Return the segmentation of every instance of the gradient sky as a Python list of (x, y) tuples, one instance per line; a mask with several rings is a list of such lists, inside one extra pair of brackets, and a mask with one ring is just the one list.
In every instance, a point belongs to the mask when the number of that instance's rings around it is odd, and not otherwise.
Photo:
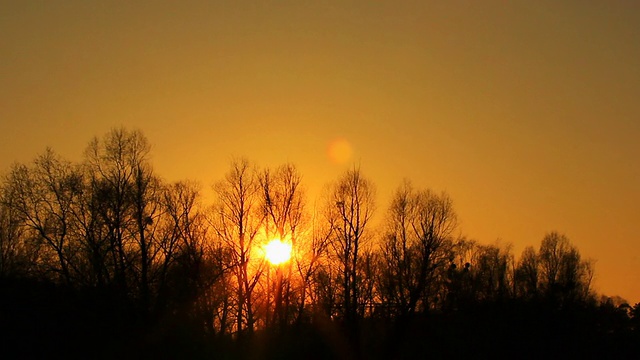
[[(312, 202), (324, 186), (356, 161), (378, 188), (378, 214), (385, 212), (390, 196), (405, 176), (417, 186), (446, 191), (452, 196), (461, 222), (460, 233), (484, 243), (511, 243), (517, 257), (526, 245), (538, 246), (545, 233), (554, 230), (565, 233), (585, 256), (596, 259), (596, 289), (608, 295), (619, 295), (634, 303), (640, 300), (640, 1), (227, 1), (0, 1), (0, 171), (6, 172), (14, 162), (29, 162), (48, 145), (70, 160), (79, 160), (89, 140), (119, 126), (142, 130), (153, 145), (153, 164), (159, 175), (170, 181), (188, 178), (200, 181), (208, 194), (211, 183), (223, 177), (232, 156), (245, 156), (263, 167), (293, 162), (301, 171)], [(338, 152), (331, 158), (330, 145), (336, 141)]]

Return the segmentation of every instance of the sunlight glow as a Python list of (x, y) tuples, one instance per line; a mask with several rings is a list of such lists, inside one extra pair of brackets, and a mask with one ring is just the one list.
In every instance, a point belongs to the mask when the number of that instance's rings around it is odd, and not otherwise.
[(268, 243), (265, 247), (265, 256), (268, 261), (274, 265), (278, 265), (285, 262), (289, 260), (291, 256), (291, 252), (292, 248), (291, 244), (283, 242), (279, 239), (274, 239)]

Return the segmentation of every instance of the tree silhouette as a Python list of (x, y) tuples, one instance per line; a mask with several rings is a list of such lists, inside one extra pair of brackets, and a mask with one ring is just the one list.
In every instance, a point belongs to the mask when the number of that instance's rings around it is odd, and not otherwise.
[[(276, 168), (273, 172), (268, 169), (263, 171), (260, 177), (263, 198), (262, 198), (265, 217), (264, 228), (266, 239), (270, 240), (275, 238), (290, 242), (295, 251), (293, 261), (289, 261), (284, 265), (279, 265), (277, 269), (277, 275), (275, 298), (275, 321), (282, 325), (289, 322), (289, 308), (294, 299), (292, 299), (292, 283), (293, 262), (297, 261), (299, 235), (302, 229), (300, 228), (304, 219), (304, 204), (301, 186), (301, 177), (294, 165), (288, 164)], [(267, 311), (267, 322), (269, 314)], [(267, 303), (270, 297), (267, 296)]]
[[(335, 303), (335, 295), (332, 283), (333, 273), (328, 265), (329, 245), (333, 235), (334, 228), (333, 224), (322, 221), (316, 213), (312, 218), (310, 226), (304, 234), (297, 239), (297, 246), (294, 257), (295, 265), (300, 281), (300, 292), (297, 313), (297, 322), (309, 321), (312, 315), (322, 314), (327, 315), (333, 314)], [(315, 308), (309, 311), (308, 307)]]
[(72, 207), (81, 190), (79, 185), (78, 176), (71, 164), (58, 157), (51, 149), (48, 149), (34, 161), (33, 166), (15, 165), (7, 181), (7, 186), (11, 199), (7, 201), (24, 226), (29, 230), (30, 234), (38, 243), (38, 263), (42, 266), (41, 270), (56, 279), (69, 284), (78, 276), (79, 272), (73, 260), (78, 250), (77, 244), (73, 243), (71, 236), (73, 226), (71, 217)]
[(367, 237), (367, 227), (375, 209), (375, 192), (373, 184), (367, 179), (362, 176), (359, 168), (355, 168), (346, 172), (330, 189), (329, 202), (327, 206), (327, 219), (334, 227), (333, 236), (331, 240), (332, 253), (339, 267), (340, 297), (342, 307), (339, 312), (348, 323), (356, 320), (361, 313), (359, 303), (359, 284), (362, 279), (359, 265), (361, 252), (366, 245)]
[(451, 234), (456, 226), (456, 215), (453, 209), (451, 199), (445, 194), (438, 195), (430, 190), (416, 191), (406, 180), (397, 190), (387, 214), (387, 229), (382, 242), (383, 274), (381, 284), (383, 297), (389, 306), (400, 316), (406, 316), (414, 313), (419, 306), (423, 311), (431, 307), (431, 298), (436, 295), (439, 287), (436, 283), (445, 270), (453, 245)]
[(533, 247), (529, 246), (524, 249), (524, 250), (517, 265), (515, 277), (516, 287), (516, 292), (518, 296), (528, 298), (533, 298), (537, 296), (539, 291), (539, 269), (538, 258)]
[[(630, 306), (620, 297), (597, 296), (592, 288), (593, 261), (585, 260), (566, 235), (553, 231), (544, 236), (537, 250), (529, 245), (517, 259), (508, 244), (485, 244), (454, 234), (458, 224), (451, 198), (445, 193), (415, 188), (407, 180), (397, 189), (379, 227), (374, 227), (375, 186), (357, 167), (347, 171), (328, 187), (320, 207), (308, 210), (302, 176), (292, 163), (259, 171), (246, 158), (232, 161), (228, 172), (215, 185), (212, 207), (200, 193), (200, 185), (189, 180), (166, 184), (152, 169), (149, 142), (141, 132), (119, 128), (89, 142), (83, 162), (72, 163), (48, 149), (30, 163), (12, 165), (0, 183), (0, 329), (6, 335), (1, 352), (4, 357), (143, 358), (155, 357), (226, 358), (379, 358), (487, 356), (506, 357), (527, 349), (527, 356), (636, 358), (640, 351), (640, 305)], [(271, 278), (263, 251), (264, 244), (275, 237), (292, 243), (292, 260), (275, 267), (276, 276)]]
[(154, 175), (148, 159), (150, 148), (147, 140), (140, 131), (131, 131), (122, 128), (112, 130), (101, 139), (96, 138), (90, 143), (85, 152), (87, 170), (95, 200), (99, 205), (93, 208), (98, 211), (99, 221), (104, 227), (101, 232), (107, 239), (106, 249), (113, 268), (113, 281), (124, 293), (133, 292), (139, 297), (139, 305), (146, 314), (151, 309), (152, 273), (154, 260), (161, 248), (161, 238), (156, 236), (156, 231), (160, 222), (161, 181)]
[(569, 239), (564, 235), (554, 232), (550, 232), (544, 237), (541, 243), (538, 258), (540, 268), (541, 284), (541, 289), (545, 296), (563, 303), (585, 300), (590, 294), (590, 289), (591, 281), (593, 276), (591, 263), (587, 261), (582, 261), (578, 250), (570, 244)]
[(25, 230), (21, 223), (20, 217), (14, 203), (15, 199), (12, 191), (9, 186), (5, 185), (0, 190), (0, 278), (9, 278), (31, 273), (33, 272), (33, 267), (37, 264), (38, 244), (34, 244), (25, 234)]
[(256, 172), (245, 158), (232, 162), (230, 170), (222, 181), (215, 184), (214, 188), (217, 198), (212, 220), (212, 224), (217, 236), (229, 251), (229, 267), (235, 276), (236, 298), (236, 330), (238, 334), (242, 334), (245, 328), (251, 333), (254, 329), (255, 320), (254, 311), (254, 290), (264, 269), (264, 260), (253, 256), (253, 251), (258, 242), (257, 237), (264, 220), (264, 211), (260, 207), (260, 186)]

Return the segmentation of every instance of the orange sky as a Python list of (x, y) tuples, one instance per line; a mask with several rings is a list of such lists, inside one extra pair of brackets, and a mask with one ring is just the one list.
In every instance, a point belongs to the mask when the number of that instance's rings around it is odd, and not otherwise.
[(640, 2), (621, 1), (417, 1), (376, 3), (369, 1), (264, 1), (105, 2), (69, 1), (60, 2), (18, 1), (0, 2), (0, 171), (6, 171), (14, 161), (29, 162), (48, 145), (71, 160), (79, 160), (88, 140), (118, 125), (142, 129), (154, 146), (153, 162), (157, 172), (168, 180), (198, 179), (206, 190), (225, 173), (232, 155), (243, 155), (263, 166), (292, 162), (300, 168), (312, 199), (355, 160), (378, 187), (378, 214), (382, 214), (394, 189), (407, 176), (415, 185), (446, 191), (453, 197), (461, 222), (461, 233), (485, 243), (512, 243), (517, 256), (526, 245), (538, 246), (546, 231), (564, 231), (585, 256), (596, 259), (597, 289), (609, 295), (620, 295), (633, 303), (640, 301), (640, 49)]

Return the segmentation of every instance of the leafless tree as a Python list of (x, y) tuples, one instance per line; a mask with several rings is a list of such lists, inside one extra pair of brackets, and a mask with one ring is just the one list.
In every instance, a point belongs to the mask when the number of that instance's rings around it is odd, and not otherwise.
[(264, 222), (264, 209), (260, 209), (260, 185), (256, 171), (245, 158), (232, 161), (230, 170), (222, 181), (215, 184), (216, 201), (213, 212), (211, 222), (216, 235), (229, 251), (229, 266), (236, 279), (235, 289), (236, 293), (236, 331), (240, 336), (245, 328), (251, 333), (254, 329), (254, 324), (256, 320), (254, 314), (254, 289), (260, 278), (264, 269), (264, 259), (254, 256), (253, 251), (258, 241), (258, 234)]
[(474, 301), (494, 301), (508, 299), (512, 294), (512, 273), (513, 261), (510, 246), (502, 247), (498, 245), (478, 245), (475, 250), (471, 264), (470, 273), (473, 289), (473, 295)]
[(541, 290), (548, 296), (552, 298), (563, 302), (568, 301), (585, 300), (590, 294), (590, 288), (593, 275), (593, 263), (589, 261), (583, 261), (579, 252), (570, 242), (568, 238), (563, 234), (552, 232), (546, 235), (542, 240), (538, 254), (538, 261), (539, 265)]
[(139, 293), (142, 307), (148, 310), (150, 306), (150, 270), (157, 247), (154, 240), (154, 234), (158, 224), (161, 183), (153, 173), (149, 161), (150, 144), (140, 131), (129, 131), (123, 128), (110, 130), (102, 139), (94, 138), (85, 151), (86, 165), (90, 186), (99, 213), (100, 223), (106, 228), (102, 232), (107, 239), (108, 251), (112, 263), (115, 282), (124, 293), (131, 292)]
[(373, 247), (369, 246), (361, 250), (358, 273), (360, 278), (357, 284), (358, 286), (358, 314), (361, 316), (373, 316), (379, 303), (379, 298), (376, 285), (376, 281), (379, 277), (379, 270), (380, 266), (379, 253), (375, 251)]
[[(267, 169), (263, 171), (260, 177), (260, 182), (263, 196), (262, 201), (265, 217), (264, 228), (266, 239), (278, 238), (284, 241), (290, 241), (292, 246), (294, 259), (278, 267), (275, 286), (275, 320), (282, 324), (288, 322), (289, 306), (292, 301), (292, 277), (293, 263), (298, 261), (299, 247), (299, 236), (301, 231), (300, 227), (304, 220), (304, 193), (301, 186), (301, 176), (293, 164), (287, 164), (278, 167), (273, 171)], [(266, 297), (267, 321), (269, 316), (269, 296)]]
[(7, 186), (10, 190), (11, 199), (4, 203), (10, 205), (20, 220), (44, 246), (39, 260), (55, 273), (57, 278), (69, 284), (80, 272), (73, 260), (76, 255), (77, 247), (70, 236), (73, 226), (71, 212), (72, 207), (81, 192), (81, 184), (76, 170), (72, 165), (55, 154), (51, 149), (47, 149), (45, 153), (36, 158), (32, 166), (20, 165), (14, 166), (7, 180)]
[(357, 318), (359, 307), (359, 283), (361, 279), (359, 263), (362, 249), (368, 239), (367, 229), (375, 208), (375, 191), (373, 183), (362, 175), (359, 167), (347, 171), (336, 183), (331, 186), (327, 211), (328, 222), (334, 226), (331, 244), (333, 256), (339, 266), (341, 287), (340, 297), (342, 305), (342, 315), (349, 323)]
[(27, 237), (24, 224), (20, 221), (20, 217), (13, 203), (14, 199), (10, 188), (4, 185), (0, 187), (0, 278), (16, 277), (30, 275), (37, 260), (38, 254), (38, 243), (32, 241)]
[(539, 288), (539, 269), (538, 258), (534, 248), (532, 246), (528, 246), (523, 251), (518, 262), (516, 269), (515, 283), (517, 295), (526, 298), (533, 298), (538, 294)]
[[(306, 307), (308, 303), (319, 307), (320, 302), (325, 304), (324, 309), (329, 309), (325, 314), (331, 314), (334, 306), (331, 300), (335, 298), (329, 294), (319, 295), (323, 288), (330, 287), (332, 276), (326, 276), (327, 284), (320, 284), (318, 280), (323, 277), (318, 272), (327, 264), (329, 259), (328, 246), (333, 235), (334, 226), (330, 223), (328, 224), (320, 220), (319, 214), (314, 213), (308, 230), (298, 239), (294, 257), (296, 269), (300, 280), (300, 292), (298, 300), (297, 320), (300, 321), (304, 320)], [(307, 311), (306, 313), (307, 319), (311, 314)], [(320, 299), (328, 300), (323, 302)]]
[(162, 203), (163, 215), (160, 220), (162, 224), (157, 232), (159, 241), (152, 274), (159, 288), (160, 311), (167, 307), (174, 311), (182, 311), (183, 315), (203, 322), (204, 327), (210, 334), (225, 333), (228, 327), (229, 295), (226, 282), (228, 275), (225, 267), (228, 262), (221, 242), (212, 237), (206, 215), (200, 202), (199, 186), (194, 182), (182, 181), (164, 187)]
[(413, 314), (420, 305), (424, 309), (429, 308), (430, 298), (437, 290), (437, 281), (445, 272), (450, 256), (450, 252), (453, 244), (451, 235), (456, 226), (456, 217), (451, 200), (447, 194), (443, 193), (439, 195), (430, 190), (416, 191), (407, 180), (397, 190), (387, 214), (386, 231), (382, 245), (382, 266), (381, 290), (385, 299), (401, 315)]

